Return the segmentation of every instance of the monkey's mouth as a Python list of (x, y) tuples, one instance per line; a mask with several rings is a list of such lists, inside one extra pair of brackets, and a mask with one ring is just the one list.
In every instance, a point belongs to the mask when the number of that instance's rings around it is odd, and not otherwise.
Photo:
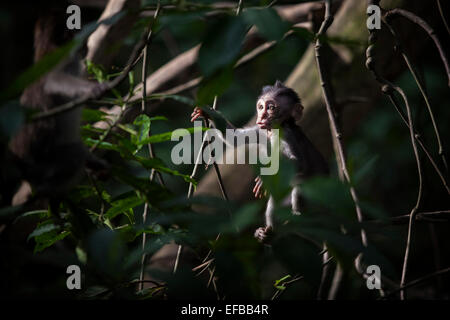
[(258, 124), (257, 125), (264, 129), (264, 128), (268, 128), (269, 126), (269, 122), (267, 121), (260, 121), (256, 123)]

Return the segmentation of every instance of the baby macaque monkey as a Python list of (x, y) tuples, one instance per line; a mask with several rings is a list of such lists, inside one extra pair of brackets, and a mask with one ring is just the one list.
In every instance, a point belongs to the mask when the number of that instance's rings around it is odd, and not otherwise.
[[(294, 90), (283, 85), (279, 80), (272, 86), (265, 86), (257, 100), (256, 107), (257, 115), (256, 126), (247, 128), (237, 129), (235, 133), (236, 135), (248, 133), (248, 130), (266, 130), (268, 138), (272, 138), (272, 129), (279, 127), (282, 131), (283, 135), (281, 140), (280, 149), (283, 155), (295, 162), (297, 173), (294, 179), (295, 185), (292, 190), (291, 195), (292, 212), (295, 214), (300, 214), (299, 206), (300, 188), (299, 184), (306, 178), (316, 175), (327, 175), (329, 170), (327, 163), (323, 157), (310, 141), (297, 123), (302, 118), (303, 107), (297, 94)], [(272, 196), (269, 197), (265, 213), (266, 225), (257, 229), (254, 235), (260, 242), (264, 242), (268, 240), (274, 228), (273, 218), (274, 208), (274, 200)], [(255, 197), (260, 198), (263, 196), (262, 179), (257, 176), (255, 186), (253, 190)], [(195, 121), (198, 117), (206, 117), (206, 114), (199, 108), (195, 108), (191, 116), (191, 121)], [(274, 143), (273, 138), (270, 143)]]

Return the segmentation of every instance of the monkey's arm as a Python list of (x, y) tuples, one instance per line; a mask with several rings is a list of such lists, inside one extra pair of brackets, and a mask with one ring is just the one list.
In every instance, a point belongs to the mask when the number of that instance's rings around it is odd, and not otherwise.
[[(260, 133), (265, 134), (263, 131), (261, 131), (257, 125), (249, 127), (239, 128), (235, 126), (230, 122), (219, 112), (210, 108), (206, 111), (197, 107), (196, 107), (191, 115), (191, 122), (193, 122), (199, 118), (202, 117), (206, 119), (212, 123), (213, 127), (221, 131), (225, 129), (231, 129), (233, 133), (231, 138), (238, 141), (242, 141), (246, 144), (254, 143), (259, 145)], [(224, 139), (223, 135), (218, 137), (228, 146), (231, 147), (236, 147), (235, 143), (231, 143), (225, 139)], [(250, 139), (253, 135), (256, 139)], [(248, 141), (244, 137), (249, 137)]]

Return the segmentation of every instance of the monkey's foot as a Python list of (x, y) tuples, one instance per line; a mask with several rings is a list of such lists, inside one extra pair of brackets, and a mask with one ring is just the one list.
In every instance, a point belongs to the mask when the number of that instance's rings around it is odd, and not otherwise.
[(293, 209), (292, 214), (297, 216), (301, 215), (301, 212), (297, 210), (294, 211)]
[(268, 242), (271, 238), (273, 234), (272, 228), (270, 227), (260, 227), (255, 231), (254, 236), (259, 242), (263, 243)]

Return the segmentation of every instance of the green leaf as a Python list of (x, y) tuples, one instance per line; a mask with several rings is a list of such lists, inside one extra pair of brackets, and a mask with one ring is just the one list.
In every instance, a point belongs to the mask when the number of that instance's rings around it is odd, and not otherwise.
[(203, 80), (198, 91), (197, 98), (197, 105), (202, 105), (211, 104), (213, 101), (215, 96), (219, 96), (222, 95), (232, 82), (233, 78), (233, 68), (225, 68), (212, 76), (207, 78)]
[(115, 201), (111, 202), (112, 206), (105, 214), (105, 218), (112, 219), (121, 213), (125, 213), (130, 210), (144, 203), (146, 201), (136, 195), (126, 198), (127, 199), (122, 199)]
[[(158, 100), (171, 99), (181, 103), (186, 104), (191, 106), (195, 104), (195, 101), (188, 97), (179, 95), (156, 94), (155, 94), (153, 94), (149, 96), (148, 95), (147, 100)], [(165, 117), (155, 117), (156, 118), (161, 118), (157, 120), (162, 120), (162, 118), (164, 118), (167, 120)]]
[(208, 118), (212, 120), (215, 124), (215, 128), (222, 132), (223, 133), (225, 133), (228, 127), (232, 127), (231, 125), (222, 113), (222, 112), (215, 110), (211, 108), (203, 107), (200, 108), (207, 114)]
[(128, 133), (133, 137), (135, 137), (137, 135), (137, 131), (135, 129), (133, 125), (129, 124), (118, 124), (117, 127), (118, 127), (124, 131)]
[(131, 71), (128, 73), (129, 81), (129, 95), (132, 96), (133, 96), (133, 92), (135, 87), (135, 82), (134, 73), (135, 72)]
[(137, 128), (137, 132), (136, 136), (132, 136), (132, 141), (135, 145), (140, 146), (144, 145), (141, 143), (146, 139), (148, 139), (150, 130), (151, 122), (150, 118), (146, 115), (142, 114), (137, 117), (136, 118), (133, 123)]
[[(277, 173), (272, 175), (261, 175), (263, 182), (264, 187), (273, 197), (276, 203), (280, 202), (291, 192), (292, 188), (291, 184), (296, 172), (294, 165), (291, 161), (284, 157), (280, 156), (278, 160), (279, 162), (279, 168)], [(258, 164), (253, 167), (257, 168), (258, 175), (263, 165)], [(264, 165), (264, 167), (270, 166), (270, 164)]]
[(237, 230), (241, 230), (245, 229), (254, 224), (257, 220), (258, 213), (261, 211), (262, 203), (260, 202), (251, 202), (244, 205), (236, 212), (232, 214), (232, 220), (230, 226), (231, 226), (230, 231)]
[(63, 239), (70, 234), (70, 231), (64, 230), (61, 231), (61, 227), (52, 223), (52, 220), (46, 220), (46, 221), (39, 223), (35, 230), (28, 236), (28, 240), (34, 237), (36, 244), (34, 250), (35, 253), (43, 251), (45, 248), (49, 247), (58, 241)]
[(96, 191), (94, 187), (89, 185), (79, 185), (75, 187), (74, 187), (70, 193), (70, 197), (71, 201), (78, 203), (82, 200), (91, 197), (96, 196)]
[(311, 204), (315, 204), (319, 208), (326, 208), (336, 216), (339, 216), (348, 219), (356, 220), (355, 213), (355, 209), (353, 201), (351, 197), (348, 185), (343, 183), (335, 178), (315, 177), (306, 181), (302, 185), (302, 193), (308, 201), (311, 201)]
[(277, 41), (282, 39), (285, 33), (289, 30), (290, 24), (282, 20), (275, 10), (271, 8), (264, 8), (262, 9), (256, 8), (254, 9), (248, 9), (244, 11), (242, 15), (245, 21), (250, 24), (256, 26), (258, 30), (266, 39), (271, 41), (273, 40)]
[(16, 222), (25, 218), (36, 217), (40, 219), (48, 218), (49, 217), (49, 213), (48, 210), (33, 210), (35, 211), (30, 211), (23, 214), (16, 218), (13, 223), (17, 223)]
[(78, 246), (75, 249), (76, 254), (78, 259), (81, 263), (86, 264), (87, 260), (87, 256), (86, 252), (82, 247)]
[(199, 52), (198, 61), (202, 73), (207, 77), (211, 76), (219, 69), (232, 64), (238, 56), (241, 49), (241, 45), (244, 39), (247, 29), (246, 25), (240, 17), (225, 16), (217, 20), (208, 30), (209, 30), (203, 42)]
[(160, 202), (168, 199), (171, 195), (170, 191), (158, 184), (149, 180), (148, 177), (144, 178), (140, 178), (136, 177), (125, 171), (119, 167), (114, 167), (110, 170), (115, 179), (130, 186), (134, 189), (142, 193), (146, 197), (146, 201), (150, 203), (153, 206), (157, 206)]
[(32, 233), (28, 236), (28, 240), (29, 240), (34, 237), (36, 237), (49, 232), (56, 230), (60, 230), (60, 226), (56, 225), (52, 223), (42, 222), (44, 223), (40, 223)]
[(364, 163), (364, 165), (356, 171), (353, 175), (353, 180), (355, 185), (359, 185), (361, 182), (362, 184), (364, 180), (366, 180), (370, 173), (372, 173), (374, 170), (375, 165), (378, 160), (378, 155), (376, 155)]
[(289, 275), (287, 275), (283, 277), (282, 278), (275, 281), (274, 286), (276, 289), (281, 290), (285, 290), (286, 288), (283, 283), (286, 280), (292, 277)]
[(124, 266), (127, 252), (127, 248), (119, 233), (109, 229), (105, 228), (97, 231), (90, 235), (87, 241), (87, 255), (89, 259), (89, 264), (92, 269), (108, 279), (115, 281), (124, 281), (126, 276), (127, 271)]
[(36, 245), (34, 249), (34, 253), (40, 252), (47, 248), (51, 246), (58, 241), (60, 241), (72, 233), (68, 231), (64, 231), (59, 234), (55, 234), (54, 236), (53, 232), (51, 232), (49, 234), (45, 234), (41, 236), (37, 237), (35, 237)]
[(100, 121), (105, 119), (106, 113), (100, 110), (89, 109), (87, 108), (83, 108), (82, 113), (82, 120), (88, 122), (95, 122)]
[(168, 118), (167, 118), (163, 116), (154, 116), (156, 117), (152, 117), (151, 116), (150, 121), (157, 121), (161, 120), (164, 121), (168, 121)]
[(84, 139), (85, 144), (90, 147), (96, 145), (97, 145), (97, 147), (101, 149), (112, 150), (119, 152), (121, 152), (120, 151), (119, 147), (109, 142), (104, 141), (100, 142), (100, 140), (89, 138), (85, 138), (87, 139)]
[(147, 169), (154, 169), (164, 173), (167, 173), (176, 176), (182, 177), (185, 181), (189, 183), (194, 183), (192, 184), (197, 185), (197, 181), (189, 176), (190, 175), (183, 174), (176, 170), (168, 168), (159, 158), (145, 158), (138, 156), (136, 156), (136, 160)]
[(100, 65), (95, 64), (91, 61), (90, 60), (86, 60), (86, 67), (88, 74), (93, 75), (97, 81), (101, 83), (106, 81), (107, 79), (105, 72), (102, 66)]

